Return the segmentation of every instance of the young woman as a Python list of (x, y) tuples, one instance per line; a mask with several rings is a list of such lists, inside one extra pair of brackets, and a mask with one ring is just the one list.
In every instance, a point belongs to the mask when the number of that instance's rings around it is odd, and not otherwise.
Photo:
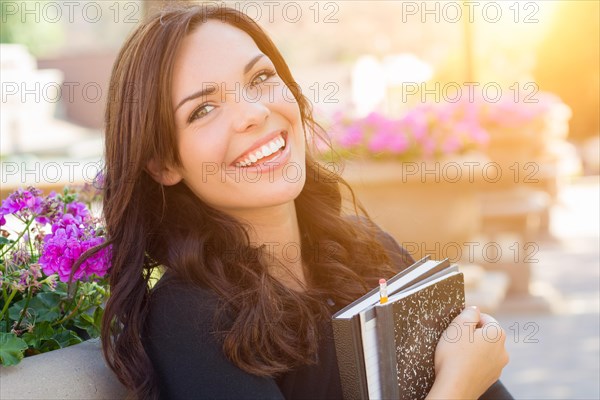
[[(106, 307), (102, 339), (105, 356), (111, 368), (137, 398), (193, 399), (198, 398), (262, 399), (301, 398), (341, 398), (341, 389), (330, 325), (331, 314), (375, 286), (379, 278), (386, 277), (411, 264), (412, 258), (365, 216), (346, 215), (342, 206), (342, 189), (349, 189), (340, 177), (321, 167), (309, 152), (312, 137), (320, 131), (311, 114), (309, 103), (302, 95), (278, 49), (251, 19), (233, 10), (195, 5), (166, 10), (152, 17), (135, 30), (122, 49), (112, 72), (111, 87), (115, 90), (106, 110), (106, 161), (104, 204), (107, 234), (112, 247), (111, 296)], [(436, 380), (430, 398), (475, 398), (487, 391), (486, 397), (511, 398), (497, 380), (507, 360), (503, 339), (492, 343), (484, 339), (481, 327), (495, 320), (473, 308), (456, 317), (459, 325), (478, 324), (474, 332), (466, 332), (457, 343), (440, 342), (436, 351)], [(152, 271), (159, 267), (165, 274), (152, 288)]]

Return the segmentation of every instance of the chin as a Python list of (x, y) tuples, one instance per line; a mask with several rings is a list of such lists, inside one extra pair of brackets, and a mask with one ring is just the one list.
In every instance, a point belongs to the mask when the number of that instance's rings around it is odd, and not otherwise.
[(269, 183), (269, 190), (264, 191), (264, 197), (262, 197), (260, 202), (266, 206), (272, 206), (286, 203), (295, 200), (303, 190), (305, 182), (305, 173), (298, 181), (290, 182), (286, 181), (273, 183)]

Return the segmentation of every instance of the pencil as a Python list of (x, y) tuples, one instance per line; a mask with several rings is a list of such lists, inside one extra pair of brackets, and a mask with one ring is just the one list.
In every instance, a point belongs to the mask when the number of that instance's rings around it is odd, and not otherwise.
[(382, 279), (379, 280), (380, 290), (380, 304), (384, 304), (387, 303), (388, 299), (387, 290), (387, 284), (386, 280), (382, 278)]

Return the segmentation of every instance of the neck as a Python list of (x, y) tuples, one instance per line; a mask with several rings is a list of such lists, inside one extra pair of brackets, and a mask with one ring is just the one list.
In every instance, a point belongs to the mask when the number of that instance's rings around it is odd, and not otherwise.
[(271, 275), (285, 285), (295, 290), (305, 290), (305, 281), (303, 264), (301, 256), (301, 236), (294, 201), (284, 204), (236, 214), (237, 218), (251, 226), (248, 232), (252, 246), (264, 246), (269, 257), (270, 271)]

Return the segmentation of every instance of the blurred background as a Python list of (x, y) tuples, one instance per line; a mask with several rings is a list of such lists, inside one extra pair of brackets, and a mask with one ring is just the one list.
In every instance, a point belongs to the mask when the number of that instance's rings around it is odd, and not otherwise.
[[(232, 6), (248, 14), (269, 32), (283, 54), (335, 148), (333, 153), (318, 140), (314, 144), (324, 162), (342, 172), (373, 219), (396, 238), (415, 257), (449, 258), (461, 265), (467, 278), (467, 303), (477, 304), (498, 318), (507, 332), (511, 361), (502, 378), (516, 398), (547, 399), (600, 399), (599, 177), (600, 171), (600, 42), (599, 1), (560, 0), (556, 1), (469, 2), (427, 1), (203, 2), (207, 7)], [(102, 165), (103, 111), (110, 98), (109, 75), (119, 47), (147, 13), (164, 5), (161, 1), (126, 0), (122, 1), (0, 1), (0, 96), (0, 150), (2, 198), (19, 186), (35, 185), (45, 190), (60, 190), (66, 185), (92, 181)]]

